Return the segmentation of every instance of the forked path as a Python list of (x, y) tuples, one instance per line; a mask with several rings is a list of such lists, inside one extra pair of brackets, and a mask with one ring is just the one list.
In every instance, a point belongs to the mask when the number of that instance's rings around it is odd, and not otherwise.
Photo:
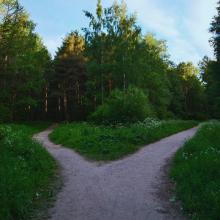
[(41, 142), (59, 163), (61, 167), (61, 172), (64, 184), (57, 196), (54, 206), (49, 212), (52, 220), (159, 220), (165, 219), (169, 220), (176, 219), (184, 219), (178, 212), (175, 212), (168, 208), (165, 200), (161, 200), (157, 192), (163, 185), (164, 181), (163, 168), (166, 164), (168, 159), (182, 146), (184, 142), (195, 134), (197, 127), (189, 130), (181, 132), (144, 147), (136, 153), (121, 160), (105, 164), (101, 164), (87, 161), (72, 150), (53, 144), (48, 138), (48, 134), (53, 130), (49, 129), (35, 136), (36, 139)]

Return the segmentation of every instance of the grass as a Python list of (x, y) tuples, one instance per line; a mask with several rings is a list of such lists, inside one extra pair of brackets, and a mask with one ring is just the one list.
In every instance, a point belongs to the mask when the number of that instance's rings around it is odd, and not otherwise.
[(67, 147), (72, 148), (81, 154), (89, 159), (94, 160), (100, 161), (101, 160), (106, 161), (115, 160), (124, 156), (132, 153), (138, 150), (140, 147), (153, 142), (170, 135), (197, 125), (197, 122), (193, 121), (182, 121), (180, 120), (176, 121), (172, 120), (168, 121), (157, 121), (152, 119), (148, 119), (143, 122), (135, 124), (128, 126), (108, 127), (104, 126), (96, 126), (91, 124), (85, 123), (76, 123), (62, 124), (57, 128), (54, 131), (50, 136), (51, 140), (56, 143)]
[(49, 186), (54, 175), (55, 166), (55, 162), (42, 146), (31, 139), (31, 136), (35, 133), (47, 127), (49, 125), (45, 123), (27, 123), (25, 124), (1, 124), (0, 127), (0, 219), (9, 220), (31, 219), (35, 209), (40, 207), (44, 199), (48, 198), (48, 197), (51, 192), (48, 186)]
[(200, 128), (195, 137), (186, 143), (183, 148), (178, 151), (175, 157), (171, 171), (171, 177), (175, 180), (176, 184), (176, 190), (177, 196), (181, 199), (183, 206), (184, 210), (190, 215), (191, 219), (212, 220), (219, 220), (220, 216), (220, 122), (209, 122), (211, 123), (206, 123)]

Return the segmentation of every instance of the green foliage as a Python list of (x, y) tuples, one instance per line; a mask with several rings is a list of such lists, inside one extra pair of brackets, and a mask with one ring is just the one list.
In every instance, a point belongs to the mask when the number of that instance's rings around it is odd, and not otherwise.
[(85, 59), (83, 55), (85, 45), (83, 37), (79, 35), (80, 34), (76, 31), (67, 35), (63, 42), (62, 46), (59, 48), (54, 60), (54, 71), (51, 75), (49, 79), (49, 93), (52, 100), (55, 100), (55, 108), (51, 112), (60, 117), (56, 119), (67, 120), (77, 120), (85, 118), (85, 83), (86, 79), (85, 66)]
[(17, 0), (5, 0), (0, 2), (0, 7), (3, 12), (0, 15), (0, 79), (1, 77), (0, 86), (0, 105), (9, 110), (10, 112), (10, 120), (21, 119), (29, 119), (29, 118), (36, 108), (42, 96), (41, 92), (45, 82), (44, 79), (44, 74), (47, 68), (50, 58), (47, 51), (38, 35), (34, 32), (35, 26)]
[(213, 35), (213, 37), (211, 41), (213, 45), (216, 57), (218, 64), (220, 61), (220, 1), (218, 1), (217, 11), (217, 15), (215, 16), (214, 17), (211, 23), (210, 31)]
[(40, 207), (44, 199), (50, 196), (51, 192), (49, 185), (54, 174), (55, 162), (42, 146), (31, 139), (32, 134), (39, 131), (49, 125), (45, 123), (29, 123), (25, 125), (13, 124), (8, 125), (4, 124), (0, 125), (0, 219), (9, 220), (18, 219), (16, 220), (30, 219), (34, 212), (34, 209)]
[(220, 106), (220, 95), (219, 97), (220, 91), (220, 80), (218, 63), (215, 61), (209, 59), (208, 57), (204, 57), (202, 61), (200, 62), (200, 66), (201, 76), (204, 83), (206, 99), (207, 100), (206, 107), (209, 114), (209, 117), (214, 118), (220, 118), (220, 110), (219, 112)]
[(189, 213), (192, 219), (200, 219), (215, 220), (219, 219), (220, 207), (220, 174), (219, 170), (220, 164), (220, 122), (211, 122), (210, 123), (206, 123), (200, 128), (195, 137), (186, 143), (183, 148), (179, 150), (175, 157), (171, 173), (172, 178), (176, 181), (176, 189), (178, 197), (181, 199), (184, 208), (187, 213)]
[(139, 59), (135, 59), (137, 71), (140, 67), (138, 78), (138, 87), (141, 87), (148, 94), (149, 100), (157, 116), (161, 118), (165, 118), (168, 113), (168, 107), (170, 103), (171, 98), (171, 94), (169, 88), (169, 82), (167, 74), (169, 65), (168, 62), (168, 58), (167, 51), (166, 42), (161, 40), (157, 40), (152, 34), (147, 34), (141, 41), (139, 48), (136, 55)]
[[(207, 117), (207, 113), (213, 117), (219, 117), (219, 107), (220, 81), (218, 72), (219, 64), (212, 64), (209, 71), (209, 82), (203, 84), (198, 76), (198, 70), (190, 63), (181, 63), (176, 66), (172, 65), (167, 52), (167, 46), (165, 41), (156, 39), (154, 35), (150, 34), (143, 35), (135, 14), (129, 14), (125, 2), (118, 3), (114, 2), (109, 8), (104, 8), (100, 0), (98, 0), (95, 13), (84, 11), (85, 15), (89, 20), (89, 25), (84, 29), (84, 35), (80, 35), (77, 31), (67, 34), (52, 63), (47, 50), (39, 37), (35, 32), (35, 26), (22, 6), (15, 0), (5, 0), (0, 3), (0, 83), (0, 104), (2, 111), (0, 115), (0, 121), (29, 120), (43, 118), (57, 120), (83, 120), (94, 111), (94, 115), (112, 114), (104, 101), (109, 99), (110, 94), (116, 89), (125, 92), (131, 86), (142, 90), (148, 98), (146, 103), (147, 115), (150, 115), (149, 108), (160, 119), (172, 117), (183, 118), (194, 118), (203, 119)], [(216, 16), (212, 23), (211, 31), (214, 35), (213, 42), (214, 46), (218, 49), (218, 16)], [(137, 119), (142, 118), (138, 112)], [(133, 117), (130, 121), (136, 121)]]
[(176, 67), (171, 67), (168, 73), (168, 76), (170, 84), (170, 90), (172, 98), (169, 106), (169, 110), (172, 111), (175, 116), (180, 118), (184, 116), (184, 101), (185, 97), (184, 96), (183, 85), (183, 81), (181, 75), (176, 71)]
[(188, 119), (192, 119), (192, 118), (201, 120), (207, 117), (206, 101), (205, 92), (205, 86), (201, 82), (199, 78), (199, 71), (193, 64), (189, 62), (190, 63), (181, 63), (177, 66), (170, 69), (168, 75), (170, 82), (170, 89), (172, 93), (172, 97), (170, 107), (169, 109), (177, 116), (183, 118)]
[(124, 91), (130, 86), (134, 86), (143, 90), (148, 96), (150, 105), (152, 105), (157, 116), (162, 118), (167, 116), (168, 112), (167, 110), (170, 102), (169, 82), (167, 77), (168, 59), (167, 50), (165, 41), (158, 40), (151, 34), (147, 34), (144, 38), (141, 34), (141, 29), (137, 24), (135, 15), (127, 13), (127, 8), (125, 3), (120, 4), (114, 3), (111, 7), (101, 10), (100, 0), (97, 6), (97, 11), (96, 16), (89, 12), (85, 12), (85, 15), (90, 19), (89, 28), (84, 28), (86, 43), (85, 53), (88, 58), (87, 66), (88, 76), (88, 86), (89, 100), (93, 101), (92, 105), (96, 108), (96, 105), (103, 104), (106, 97), (108, 97), (112, 90), (116, 88)]
[(92, 105), (95, 107), (96, 105), (103, 104), (104, 100), (112, 90), (112, 89), (117, 88), (121, 90), (128, 88), (129, 85), (134, 83), (135, 74), (139, 72), (135, 68), (137, 64), (133, 61), (137, 51), (138, 41), (141, 36), (140, 33), (141, 29), (136, 25), (136, 16), (127, 14), (127, 9), (125, 4), (120, 4), (114, 3), (111, 7), (103, 9), (99, 0), (97, 7), (97, 11), (95, 15), (86, 11), (85, 14), (90, 20), (88, 28), (84, 28), (86, 45), (85, 54), (88, 59), (87, 65), (88, 87), (89, 98), (93, 101)]
[(130, 123), (144, 120), (148, 116), (152, 115), (151, 108), (147, 97), (142, 90), (139, 89), (134, 87), (130, 87), (125, 91), (115, 90), (111, 93), (109, 97), (103, 105), (99, 106), (95, 112), (90, 116), (90, 120), (97, 123), (102, 124), (109, 124), (126, 123)]
[(214, 49), (215, 54), (216, 58), (215, 60), (211, 60), (207, 57), (204, 57), (204, 58), (200, 64), (200, 66), (202, 78), (205, 84), (205, 89), (207, 100), (207, 107), (210, 117), (215, 118), (220, 118), (220, 70), (220, 18), (220, 1), (218, 1), (217, 10), (217, 14), (213, 19), (211, 23), (210, 31), (213, 35), (211, 42)]
[(198, 124), (194, 121), (160, 121), (153, 119), (147, 119), (140, 123), (133, 124), (129, 126), (125, 126), (119, 125), (115, 127), (96, 126), (91, 124), (85, 123), (78, 123), (62, 124), (57, 128), (53, 132), (50, 136), (51, 140), (58, 144), (61, 144), (67, 147), (72, 148), (88, 158), (94, 160), (114, 160), (135, 152), (143, 146), (175, 133), (192, 127)]

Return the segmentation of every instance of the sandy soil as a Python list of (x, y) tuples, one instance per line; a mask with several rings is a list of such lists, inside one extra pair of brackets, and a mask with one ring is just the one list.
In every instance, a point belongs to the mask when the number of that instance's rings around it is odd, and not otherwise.
[(123, 159), (109, 163), (99, 163), (87, 161), (72, 150), (54, 144), (48, 139), (48, 135), (53, 129), (49, 129), (34, 136), (38, 141), (42, 142), (45, 147), (53, 156), (57, 160), (61, 167), (61, 175), (64, 185), (58, 194), (53, 208), (48, 211), (52, 220), (160, 220), (165, 219), (169, 220), (176, 219), (184, 219), (180, 212), (172, 205), (167, 196), (163, 196), (163, 191), (166, 191), (167, 180), (164, 170), (173, 154), (182, 146), (184, 142), (195, 134), (197, 127), (189, 130), (176, 134), (149, 145), (143, 148), (136, 153)]

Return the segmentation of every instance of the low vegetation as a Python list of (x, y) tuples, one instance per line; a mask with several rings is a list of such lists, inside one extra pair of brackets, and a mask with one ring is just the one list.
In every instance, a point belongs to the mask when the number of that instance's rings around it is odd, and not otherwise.
[(173, 121), (174, 120), (166, 121), (159, 121), (149, 118), (145, 120), (145, 121), (126, 126), (119, 125), (112, 127), (108, 126), (98, 126), (87, 123), (73, 123), (61, 124), (50, 136), (51, 140), (58, 144), (61, 144), (67, 147), (73, 148), (81, 154), (92, 160), (114, 160), (137, 151), (141, 146), (148, 144), (175, 133), (192, 127), (198, 124), (194, 121), (183, 121), (179, 120)]
[(31, 219), (36, 208), (40, 208), (40, 204), (50, 195), (51, 191), (49, 188), (50, 183), (54, 175), (55, 166), (56, 166), (54, 161), (43, 147), (39, 144), (31, 139), (31, 136), (35, 133), (47, 127), (47, 123), (28, 123), (24, 124), (1, 124), (0, 127), (0, 219), (9, 220)]
[(219, 169), (220, 165), (220, 122), (210, 122), (212, 123), (207, 123), (202, 126), (194, 138), (187, 142), (183, 148), (179, 150), (175, 157), (171, 173), (172, 178), (177, 182), (176, 191), (178, 196), (182, 201), (184, 209), (187, 213), (190, 213), (192, 219), (198, 219), (215, 220), (219, 219), (220, 209), (220, 173)]

